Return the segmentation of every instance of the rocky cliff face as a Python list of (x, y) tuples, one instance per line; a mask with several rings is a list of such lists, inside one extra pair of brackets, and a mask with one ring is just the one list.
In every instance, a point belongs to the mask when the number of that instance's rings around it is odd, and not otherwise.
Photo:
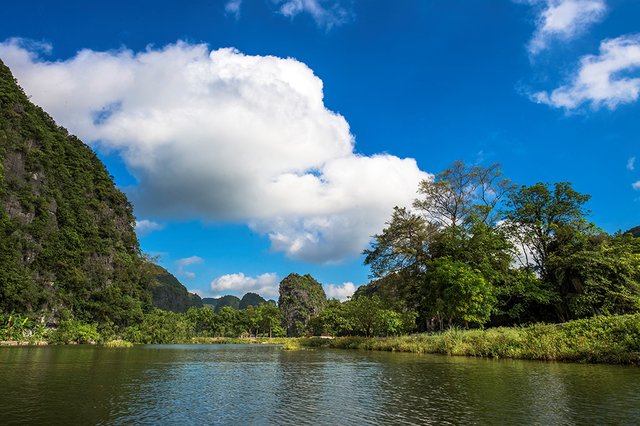
[(141, 313), (141, 309), (150, 302), (150, 293), (144, 276), (131, 206), (125, 195), (115, 187), (112, 178), (94, 152), (81, 141), (56, 124), (50, 116), (30, 101), (15, 81), (9, 69), (0, 61), (0, 310), (9, 311), (47, 313), (53, 320), (67, 311), (80, 318), (97, 321), (108, 320), (118, 323), (126, 323)]
[(278, 306), (282, 312), (283, 320), (283, 328), (285, 328), (288, 337), (296, 337), (306, 333), (311, 320), (320, 314), (326, 302), (326, 295), (321, 284), (308, 274), (303, 276), (293, 273), (290, 274), (281, 281), (279, 287), (279, 297)]

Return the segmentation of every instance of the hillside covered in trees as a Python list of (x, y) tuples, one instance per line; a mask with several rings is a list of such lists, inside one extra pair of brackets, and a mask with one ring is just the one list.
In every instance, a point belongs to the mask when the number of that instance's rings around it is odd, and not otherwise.
[(14, 312), (41, 317), (44, 322), (56, 324), (61, 318), (73, 317), (84, 321), (104, 323), (110, 322), (122, 327), (139, 320), (154, 305), (167, 310), (184, 311), (190, 306), (202, 306), (198, 296), (188, 294), (185, 288), (164, 269), (143, 259), (134, 229), (135, 222), (130, 204), (125, 195), (115, 187), (111, 176), (92, 150), (81, 141), (56, 124), (48, 114), (30, 102), (5, 65), (0, 61), (0, 312)]

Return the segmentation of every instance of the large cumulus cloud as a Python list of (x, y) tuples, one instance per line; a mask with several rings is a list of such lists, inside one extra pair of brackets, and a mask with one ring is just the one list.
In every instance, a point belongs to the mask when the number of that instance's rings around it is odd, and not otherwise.
[(51, 47), (12, 39), (0, 44), (0, 56), (11, 68), (26, 92), (61, 124), (91, 144), (119, 152), (138, 183), (130, 192), (138, 213), (170, 218), (197, 217), (207, 221), (244, 221), (257, 231), (268, 235), (275, 249), (295, 258), (319, 262), (334, 261), (357, 253), (365, 247), (370, 235), (379, 231), (394, 205), (409, 205), (420, 180), (427, 177), (412, 159), (402, 159), (386, 154), (363, 156), (354, 151), (354, 138), (344, 117), (326, 108), (323, 101), (323, 83), (306, 64), (290, 58), (245, 55), (232, 48), (210, 51), (207, 45), (182, 42), (138, 52), (125, 49), (103, 52), (84, 50), (67, 60), (49, 61), (43, 52)]

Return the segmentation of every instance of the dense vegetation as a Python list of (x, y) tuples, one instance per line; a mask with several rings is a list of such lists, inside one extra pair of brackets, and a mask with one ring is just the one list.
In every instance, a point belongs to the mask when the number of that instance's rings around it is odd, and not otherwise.
[(199, 308), (191, 307), (186, 312), (180, 313), (157, 309), (145, 313), (140, 321), (121, 328), (112, 322), (91, 323), (70, 317), (60, 320), (54, 329), (35, 319), (21, 314), (0, 314), (0, 341), (9, 341), (37, 343), (43, 341), (56, 344), (75, 343), (105, 343), (116, 340), (147, 344), (154, 343), (187, 343), (197, 338), (278, 337), (284, 336), (285, 332), (281, 325), (282, 319), (279, 309), (273, 303), (263, 303), (257, 307), (249, 306), (241, 311), (228, 306), (221, 308), (218, 313), (208, 307)]
[(242, 298), (239, 303), (239, 309), (245, 309), (250, 306), (256, 307), (266, 302), (266, 300), (259, 295), (252, 292), (250, 292), (245, 294)]
[(45, 322), (56, 323), (68, 312), (78, 319), (93, 322), (111, 322), (124, 326), (140, 320), (146, 307), (151, 303), (133, 224), (132, 208), (124, 194), (115, 188), (112, 178), (92, 150), (53, 121), (45, 112), (30, 102), (16, 83), (7, 67), (0, 62), (0, 311), (44, 315)]
[(190, 294), (171, 274), (141, 256), (135, 231), (132, 208), (125, 195), (116, 188), (110, 175), (92, 150), (53, 121), (45, 112), (30, 102), (13, 78), (8, 68), (0, 62), (0, 311), (39, 319), (42, 324), (57, 325), (71, 318), (88, 323), (113, 324), (120, 329), (137, 322), (154, 306), (175, 311), (184, 311), (191, 306), (202, 306), (198, 296)]
[(518, 187), (503, 177), (498, 167), (465, 166), (462, 162), (457, 162), (433, 179), (421, 182), (413, 209), (396, 208), (386, 228), (375, 237), (370, 248), (365, 251), (366, 261), (377, 280), (357, 292), (356, 296), (378, 295), (386, 306), (403, 311), (414, 311), (418, 316), (417, 329), (431, 330), (454, 326), (512, 325), (539, 322), (562, 322), (599, 315), (612, 315), (634, 313), (640, 311), (640, 241), (630, 233), (608, 235), (586, 219), (588, 212), (584, 206), (590, 197), (576, 191), (566, 182)]
[(499, 358), (509, 358), (582, 362), (599, 362), (623, 364), (640, 364), (640, 314), (633, 315), (603, 316), (572, 321), (562, 324), (537, 324), (519, 327), (498, 327), (485, 330), (463, 330), (459, 328), (451, 328), (441, 333), (408, 335), (388, 338), (342, 337), (331, 340), (327, 339), (309, 338), (296, 342), (300, 346), (424, 353), (430, 353)]
[(160, 266), (152, 263), (148, 263), (144, 266), (149, 269), (150, 281), (150, 287), (152, 294), (152, 305), (158, 308), (175, 312), (184, 312), (191, 307), (199, 308), (204, 306), (200, 296), (188, 292), (186, 288), (180, 283), (176, 277)]
[(282, 313), (283, 319), (283, 325), (286, 331), (288, 337), (296, 337), (306, 332), (312, 318), (317, 317), (321, 312), (326, 302), (326, 296), (321, 284), (308, 274), (303, 276), (293, 273), (283, 279), (280, 284), (278, 306)]

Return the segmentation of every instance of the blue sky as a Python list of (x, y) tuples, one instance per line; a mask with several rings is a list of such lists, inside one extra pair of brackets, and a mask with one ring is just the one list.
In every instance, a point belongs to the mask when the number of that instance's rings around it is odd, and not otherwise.
[(501, 163), (506, 176), (518, 183), (569, 181), (581, 192), (592, 194), (590, 219), (609, 233), (640, 225), (640, 136), (638, 130), (640, 78), (640, 2), (633, 0), (566, 0), (406, 1), (358, 0), (128, 1), (90, 2), (15, 1), (3, 6), (5, 19), (0, 30), (0, 55), (29, 95), (63, 125), (94, 148), (120, 186), (133, 199), (142, 250), (155, 256), (189, 288), (207, 296), (257, 291), (268, 297), (277, 297), (277, 282), (290, 272), (309, 273), (322, 282), (330, 295), (343, 298), (369, 278), (360, 254), (370, 235), (380, 231), (393, 206), (411, 203), (418, 182), (459, 159), (475, 164)]

